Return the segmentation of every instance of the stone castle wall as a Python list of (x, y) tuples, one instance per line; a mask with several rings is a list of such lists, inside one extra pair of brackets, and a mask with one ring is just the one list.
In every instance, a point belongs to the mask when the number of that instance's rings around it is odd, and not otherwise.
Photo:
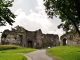
[(80, 46), (80, 36), (78, 34), (74, 34), (70, 33), (71, 34), (66, 34), (62, 35), (60, 39), (61, 41), (61, 45), (75, 45)]
[(35, 31), (30, 31), (26, 30), (23, 28), (19, 26), (15, 28), (17, 28), (18, 29), (13, 29), (10, 31), (11, 30), (6, 30), (2, 33), (1, 44), (10, 44), (19, 45), (24, 47), (35, 48), (41, 48), (50, 47), (58, 45), (57, 42), (58, 44), (59, 39), (58, 35), (48, 34), (43, 34), (41, 30), (40, 29)]

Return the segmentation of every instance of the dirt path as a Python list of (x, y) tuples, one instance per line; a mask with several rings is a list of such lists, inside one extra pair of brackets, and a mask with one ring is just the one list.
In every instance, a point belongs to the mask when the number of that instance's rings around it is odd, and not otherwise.
[(55, 60), (53, 59), (47, 55), (46, 56), (46, 51), (42, 49), (43, 50), (38, 50), (27, 54), (23, 54), (29, 59), (27, 60)]

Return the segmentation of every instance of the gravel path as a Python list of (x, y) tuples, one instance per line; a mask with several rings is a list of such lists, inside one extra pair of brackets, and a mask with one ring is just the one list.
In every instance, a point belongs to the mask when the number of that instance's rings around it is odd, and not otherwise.
[(53, 59), (47, 55), (46, 56), (46, 52), (43, 48), (42, 50), (38, 50), (27, 54), (23, 54), (29, 59), (27, 60), (55, 60)]

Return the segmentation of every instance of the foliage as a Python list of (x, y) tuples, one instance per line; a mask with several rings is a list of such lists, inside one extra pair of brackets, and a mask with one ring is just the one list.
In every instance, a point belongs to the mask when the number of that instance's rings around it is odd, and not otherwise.
[(50, 18), (54, 18), (52, 17), (55, 16), (59, 15), (60, 18), (62, 22), (58, 27), (59, 28), (63, 28), (64, 31), (69, 32), (72, 30), (76, 30), (76, 32), (80, 33), (79, 29), (80, 23), (80, 0), (44, 0), (45, 3), (44, 4), (46, 8), (45, 10), (47, 14)]
[(47, 43), (47, 41), (45, 40), (43, 40), (42, 45), (43, 48), (45, 48)]
[(5, 26), (7, 22), (8, 23), (9, 23), (11, 26), (14, 21), (15, 16), (11, 11), (9, 8), (10, 7), (12, 7), (12, 2), (15, 0), (0, 0), (0, 26)]
[(52, 47), (54, 48), (47, 49), (47, 54), (51, 55), (52, 56), (58, 60), (80, 60), (80, 47), (78, 46), (58, 46), (56, 47)]

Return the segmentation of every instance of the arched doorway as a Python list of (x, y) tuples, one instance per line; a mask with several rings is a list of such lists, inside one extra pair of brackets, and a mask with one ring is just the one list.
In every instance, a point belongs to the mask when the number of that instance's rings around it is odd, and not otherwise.
[(32, 41), (28, 41), (28, 46), (29, 48), (33, 48), (33, 42)]
[(64, 47), (67, 43), (67, 39), (65, 37), (63, 40), (63, 45)]

